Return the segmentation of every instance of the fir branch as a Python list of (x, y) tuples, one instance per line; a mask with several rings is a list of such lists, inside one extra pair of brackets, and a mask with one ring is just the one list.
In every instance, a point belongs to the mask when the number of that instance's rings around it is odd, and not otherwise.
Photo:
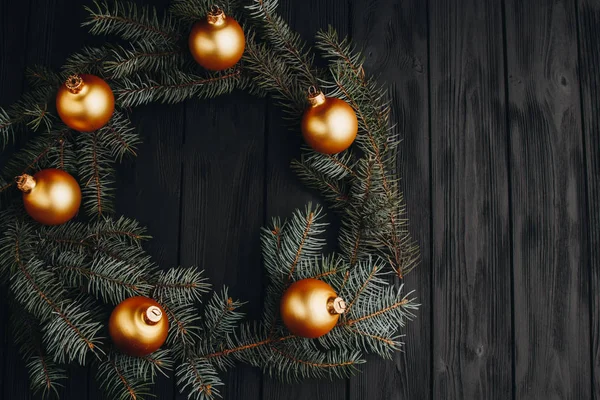
[(184, 55), (187, 53), (181, 48), (164, 49), (147, 42), (141, 42), (137, 44), (131, 44), (129, 48), (119, 47), (113, 47), (110, 52), (110, 59), (103, 64), (106, 73), (110, 75), (111, 79), (119, 79), (130, 76), (140, 72), (151, 73), (157, 73), (169, 69), (178, 69), (182, 67), (185, 61)]
[(31, 173), (46, 168), (56, 168), (66, 170), (72, 173), (76, 170), (76, 152), (70, 134), (70, 130), (64, 126), (60, 126), (35, 136), (35, 139), (28, 141), (24, 147), (13, 155), (4, 168), (3, 172), (4, 176), (11, 177), (17, 176), (27, 173)]
[(107, 74), (105, 73), (104, 64), (109, 58), (111, 53), (111, 45), (107, 45), (98, 48), (90, 47), (84, 47), (78, 52), (70, 55), (61, 69), (65, 72), (62, 74), (66, 77), (72, 74), (93, 74), (105, 78)]
[(111, 186), (114, 181), (114, 172), (112, 155), (109, 149), (102, 147), (101, 131), (95, 131), (97, 132), (83, 133), (78, 134), (78, 145), (80, 149), (79, 172), (80, 180), (82, 187), (83, 206), (88, 215), (100, 217), (113, 212), (113, 206), (112, 202), (114, 195), (114, 188)]
[(170, 349), (160, 349), (150, 354), (142, 357), (134, 357), (123, 354), (115, 354), (113, 360), (118, 369), (125, 375), (130, 376), (138, 380), (145, 382), (150, 382), (154, 383), (155, 378), (159, 373), (168, 378), (168, 371), (172, 370), (173, 362)]
[(251, 72), (255, 79), (255, 84), (262, 90), (271, 94), (277, 102), (290, 117), (295, 119), (301, 115), (305, 108), (306, 102), (306, 90), (301, 88), (296, 80), (295, 76), (286, 63), (282, 63), (279, 59), (275, 57), (268, 47), (264, 44), (257, 44), (254, 33), (249, 33), (246, 38), (246, 48), (243, 58), (244, 64), (244, 68)]
[(184, 357), (195, 345), (200, 337), (200, 327), (199, 322), (200, 318), (198, 309), (192, 304), (182, 304), (172, 303), (168, 301), (160, 303), (169, 318), (169, 333), (167, 339), (167, 343), (173, 350), (178, 357)]
[(146, 381), (138, 379), (130, 372), (121, 369), (115, 360), (115, 355), (110, 355), (99, 364), (95, 378), (99, 381), (100, 385), (104, 390), (108, 398), (118, 400), (141, 400), (146, 396), (152, 396), (149, 383)]
[(66, 285), (72, 288), (80, 288), (109, 304), (117, 305), (128, 297), (137, 296), (148, 296), (152, 286), (144, 281), (147, 271), (137, 265), (124, 261), (115, 260), (102, 255), (96, 255), (90, 262), (87, 257), (78, 254), (68, 253), (60, 253), (54, 263), (54, 269)]
[(109, 151), (112, 158), (115, 161), (121, 162), (124, 156), (128, 155), (137, 156), (136, 151), (137, 146), (141, 143), (141, 139), (127, 116), (120, 112), (115, 112), (109, 123), (101, 129), (102, 145), (104, 147)]
[(40, 319), (44, 324), (44, 342), (48, 350), (57, 362), (68, 362), (76, 360), (83, 366), (88, 352), (98, 355), (101, 351), (98, 347), (100, 339), (97, 335), (102, 327), (100, 323), (93, 321), (90, 317), (90, 310), (81, 305), (66, 299), (64, 290), (53, 274), (45, 270), (43, 261), (33, 258), (34, 251), (31, 243), (26, 242), (31, 236), (31, 228), (17, 223), (10, 229), (9, 240), (13, 241), (13, 253), (11, 258), (16, 271), (11, 277), (11, 290), (16, 301), (23, 305), (25, 309)]
[(357, 366), (365, 362), (362, 358), (360, 352), (346, 350), (325, 352), (308, 347), (292, 350), (285, 351), (275, 346), (270, 346), (273, 356), (265, 370), (269, 375), (278, 377), (283, 380), (293, 382), (308, 378), (346, 378), (352, 376), (357, 370)]
[(206, 306), (205, 313), (205, 327), (203, 337), (207, 340), (209, 345), (214, 347), (216, 343), (222, 344), (226, 336), (232, 334), (245, 314), (236, 310), (246, 303), (235, 301), (228, 295), (228, 290), (225, 286), (221, 292), (214, 292), (213, 296)]
[(47, 130), (51, 129), (54, 118), (48, 110), (48, 103), (54, 91), (52, 86), (41, 85), (24, 94), (18, 101), (7, 108), (0, 108), (0, 148), (4, 148), (8, 143), (14, 142), (16, 131), (26, 128), (37, 132), (42, 127)]
[(236, 12), (240, 5), (238, 0), (222, 0), (216, 3), (211, 0), (173, 0), (169, 9), (170, 13), (176, 17), (181, 21), (189, 24), (206, 19), (207, 14), (209, 13), (216, 4), (229, 16), (235, 16)]
[(250, 16), (255, 22), (260, 32), (262, 32), (264, 37), (272, 46), (274, 51), (280, 55), (285, 64), (291, 66), (295, 71), (296, 78), (300, 87), (303, 87), (305, 91), (311, 86), (318, 87), (318, 81), (312, 68), (313, 58), (308, 52), (305, 44), (298, 33), (292, 31), (283, 18), (275, 13), (278, 5), (278, 0), (254, 0), (253, 4), (246, 6), (250, 12)]
[(210, 290), (211, 286), (203, 275), (203, 271), (199, 270), (194, 267), (179, 267), (160, 272), (156, 281), (153, 285), (152, 296), (160, 301), (167, 301), (174, 304), (183, 305), (195, 302), (201, 300), (202, 296)]
[(236, 69), (220, 73), (211, 73), (206, 76), (200, 76), (177, 70), (173, 70), (159, 75), (158, 79), (148, 75), (139, 75), (135, 77), (126, 77), (116, 82), (114, 93), (120, 103), (125, 107), (132, 107), (153, 102), (169, 103), (171, 104), (180, 102), (193, 97), (202, 98), (212, 98), (232, 91), (239, 85), (241, 71)]
[(321, 238), (327, 224), (323, 222), (324, 217), (321, 206), (314, 207), (309, 203), (304, 212), (296, 211), (291, 219), (283, 226), (283, 234), (280, 246), (280, 272), (285, 278), (285, 284), (289, 283), (294, 275), (296, 267), (300, 262), (314, 258), (319, 256), (325, 244), (325, 240)]
[(60, 382), (67, 379), (66, 372), (63, 368), (57, 365), (46, 353), (42, 346), (41, 327), (38, 321), (30, 314), (18, 304), (13, 303), (10, 321), (11, 326), (15, 343), (19, 346), (19, 350), (25, 361), (28, 372), (30, 383), (30, 388), (34, 394), (41, 393), (42, 397), (45, 398), (52, 396), (58, 397), (59, 389), (64, 385)]
[(138, 8), (136, 4), (128, 2), (115, 1), (112, 7), (105, 1), (95, 1), (96, 8), (84, 7), (91, 17), (81, 25), (89, 28), (90, 33), (97, 35), (117, 35), (126, 40), (137, 42), (150, 41), (161, 44), (174, 45), (182, 38), (177, 30), (175, 21), (166, 14), (160, 19), (155, 8), (146, 6)]
[(224, 385), (219, 377), (217, 372), (211, 364), (204, 359), (195, 357), (196, 358), (189, 358), (177, 367), (176, 374), (177, 384), (181, 393), (187, 392), (188, 399), (197, 400), (208, 400), (221, 397), (218, 387)]

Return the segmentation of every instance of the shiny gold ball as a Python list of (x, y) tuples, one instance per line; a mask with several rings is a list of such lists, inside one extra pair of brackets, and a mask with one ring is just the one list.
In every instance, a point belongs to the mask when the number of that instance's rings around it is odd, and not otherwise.
[(292, 334), (308, 338), (316, 338), (325, 335), (334, 328), (338, 321), (340, 314), (344, 312), (345, 304), (343, 300), (339, 298), (331, 286), (320, 280), (309, 278), (294, 282), (284, 293), (280, 302), (280, 313), (284, 324)]
[(310, 105), (304, 113), (301, 124), (301, 128), (304, 139), (307, 144), (317, 152), (328, 154), (335, 154), (347, 149), (354, 141), (356, 137), (358, 129), (358, 121), (355, 113), (351, 106), (344, 101), (336, 98), (326, 97), (321, 93), (309, 97)]
[(109, 325), (109, 333), (112, 340), (116, 347), (124, 353), (132, 356), (141, 357), (152, 353), (160, 348), (164, 343), (167, 337), (169, 326), (169, 322), (167, 316), (162, 308), (157, 302), (150, 298), (139, 296), (135, 296), (127, 299), (117, 305), (110, 316)]
[(245, 38), (243, 30), (237, 21), (231, 17), (225, 15), (222, 10), (217, 9), (209, 13), (206, 20), (199, 21), (193, 27), (189, 36), (189, 49), (196, 62), (208, 70), (219, 71), (233, 67), (242, 57), (245, 47)]
[(23, 199), (25, 210), (33, 219), (42, 224), (47, 225), (59, 225), (68, 221), (76, 215), (79, 209), (81, 202), (81, 191), (78, 183), (72, 176), (63, 170), (55, 169), (45, 169), (38, 172), (33, 176), (25, 174), (17, 177), (17, 186), (23, 193)]
[(56, 105), (58, 113), (61, 119), (66, 125), (75, 130), (82, 132), (89, 132), (97, 130), (106, 125), (113, 115), (114, 109), (114, 96), (112, 91), (108, 84), (102, 79), (93, 75), (83, 74), (83, 75), (71, 75), (64, 84), (60, 86), (56, 98)]

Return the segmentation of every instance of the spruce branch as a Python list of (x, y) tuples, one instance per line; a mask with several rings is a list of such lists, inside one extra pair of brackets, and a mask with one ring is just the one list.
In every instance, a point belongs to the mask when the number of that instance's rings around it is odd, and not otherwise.
[(152, 353), (142, 357), (134, 357), (123, 354), (114, 354), (113, 360), (118, 370), (127, 376), (131, 376), (137, 380), (154, 383), (155, 378), (159, 373), (164, 376), (168, 377), (167, 371), (172, 370), (174, 362), (171, 353), (170, 349), (160, 349)]
[(210, 290), (211, 286), (203, 275), (203, 271), (199, 270), (194, 267), (179, 267), (166, 270), (160, 272), (152, 288), (152, 297), (157, 299), (159, 302), (163, 301), (167, 301), (173, 304), (184, 305), (201, 301), (203, 295)]
[(201, 336), (201, 332), (199, 311), (194, 304), (184, 304), (172, 303), (168, 301), (160, 303), (167, 315), (169, 320), (169, 333), (167, 339), (167, 343), (173, 350), (175, 355), (179, 358), (185, 357), (194, 347)]
[(25, 173), (33, 173), (41, 169), (48, 168), (53, 168), (62, 169), (72, 173), (76, 170), (76, 153), (70, 130), (63, 126), (58, 126), (48, 131), (35, 136), (35, 140), (28, 141), (22, 149), (14, 154), (3, 169), (3, 176), (10, 177), (18, 176)]
[(216, 3), (211, 0), (173, 0), (169, 9), (170, 13), (181, 21), (189, 24), (206, 19), (207, 15), (216, 4), (224, 11), (227, 16), (235, 15), (237, 10), (240, 6), (240, 1), (236, 0), (223, 0)]
[(34, 394), (40, 393), (44, 399), (52, 396), (58, 397), (59, 389), (63, 386), (62, 381), (67, 379), (66, 371), (52, 360), (46, 353), (43, 347), (41, 334), (42, 328), (37, 319), (16, 303), (11, 303), (11, 312), (10, 323), (12, 330), (12, 335), (15, 342), (19, 347), (19, 351), (24, 359), (26, 364), (30, 381), (30, 388)]
[(211, 363), (204, 359), (196, 357), (189, 357), (181, 364), (176, 367), (176, 379), (180, 392), (187, 392), (187, 398), (193, 400), (210, 400), (221, 397), (218, 387), (223, 386), (223, 383), (219, 377), (217, 372)]
[[(80, 51), (69, 56), (62, 68), (64, 78), (72, 74), (93, 74), (101, 77), (106, 78), (104, 63), (109, 59), (111, 52), (112, 45), (107, 45), (97, 48), (84, 46)], [(63, 78), (60, 83), (64, 82)]]
[(106, 72), (112, 79), (119, 79), (131, 76), (139, 72), (150, 73), (156, 73), (174, 68), (179, 69), (183, 67), (186, 59), (184, 57), (186, 51), (182, 48), (170, 48), (166, 49), (151, 43), (145, 42), (141, 42), (136, 44), (131, 44), (128, 48), (120, 46), (114, 46), (110, 51), (110, 58), (103, 65)]
[(207, 73), (207, 76), (201, 76), (177, 70), (172, 70), (167, 73), (161, 73), (157, 78), (145, 74), (132, 77), (125, 77), (115, 83), (114, 94), (123, 107), (132, 107), (152, 102), (171, 103), (177, 103), (193, 97), (202, 98), (212, 98), (233, 91), (241, 82), (240, 78), (241, 72), (238, 68), (223, 72), (215, 73)]
[(260, 32), (265, 40), (270, 43), (273, 49), (285, 64), (293, 69), (295, 78), (298, 82), (298, 85), (307, 91), (310, 86), (318, 87), (318, 81), (312, 66), (314, 57), (309, 53), (308, 48), (298, 33), (291, 30), (288, 25), (282, 17), (276, 14), (276, 10), (278, 6), (278, 0), (253, 0), (253, 4), (246, 6), (250, 13), (250, 18), (254, 21), (258, 31)]
[(306, 105), (306, 89), (301, 88), (294, 75), (287, 64), (282, 62), (275, 56), (267, 45), (257, 43), (254, 33), (250, 32), (246, 37), (246, 49), (243, 58), (244, 64), (244, 68), (249, 71), (255, 78), (255, 84), (262, 90), (272, 95), (279, 105), (289, 116), (289, 118), (298, 118), (304, 110)]
[(333, 155), (318, 153), (311, 149), (304, 147), (300, 160), (293, 160), (291, 164), (292, 169), (296, 172), (301, 180), (309, 187), (319, 190), (324, 198), (328, 201), (333, 209), (343, 209), (346, 205), (349, 199), (348, 187), (351, 186), (356, 174), (354, 171), (355, 158), (352, 152), (348, 150), (338, 154)]
[(48, 110), (48, 103), (53, 92), (52, 88), (48, 86), (40, 86), (24, 94), (18, 101), (7, 108), (0, 108), (0, 144), (2, 149), (11, 142), (14, 142), (15, 134), (22, 129), (29, 129), (35, 131), (43, 128), (47, 130), (51, 129), (54, 118)]
[(235, 329), (243, 318), (245, 314), (237, 310), (246, 303), (231, 299), (228, 294), (228, 290), (225, 286), (221, 292), (214, 292), (213, 296), (206, 306), (205, 313), (205, 319), (203, 336), (207, 341), (207, 345), (214, 349), (216, 345), (221, 345), (227, 335), (232, 334)]
[(175, 45), (182, 38), (177, 29), (176, 22), (166, 12), (161, 18), (155, 8), (147, 6), (139, 7), (135, 3), (127, 2), (115, 1), (112, 6), (106, 1), (95, 1), (95, 9), (86, 6), (85, 8), (91, 16), (81, 26), (88, 27), (91, 34), (98, 35), (116, 35), (126, 40), (134, 42), (144, 42), (151, 41), (158, 44), (165, 45)]
[[(386, 220), (379, 231), (367, 232), (360, 226), (367, 218), (363, 216), (359, 221), (355, 220), (351, 213), (344, 224), (360, 236), (367, 234), (377, 238), (379, 242), (375, 247), (389, 262), (400, 278), (418, 263), (418, 249), (410, 237), (406, 225), (405, 209), (395, 173), (396, 167), (396, 149), (400, 140), (392, 134), (389, 122), (390, 108), (385, 89), (381, 88), (374, 80), (365, 78), (363, 67), (363, 59), (347, 39), (339, 40), (337, 33), (330, 27), (328, 31), (322, 31), (317, 34), (317, 45), (330, 61), (330, 71), (334, 81), (325, 85), (333, 91), (331, 95), (342, 98), (354, 108), (359, 121), (359, 133), (357, 142), (369, 161), (373, 163), (374, 169), (364, 176), (371, 180), (368, 186), (371, 191), (381, 189), (385, 197), (376, 202), (380, 208), (379, 215), (384, 214)], [(355, 262), (357, 257), (351, 256), (351, 261)], [(383, 251), (379, 250), (383, 246), (387, 248)], [(356, 254), (356, 250), (349, 253)], [(365, 207), (366, 203), (359, 207)]]
[(97, 255), (90, 260), (81, 254), (61, 253), (54, 262), (54, 269), (66, 286), (72, 288), (81, 289), (106, 303), (115, 305), (132, 296), (148, 296), (152, 287), (149, 283), (145, 282), (145, 275), (149, 272), (127, 261), (116, 260), (102, 255)]
[(137, 378), (135, 374), (130, 371), (124, 370), (115, 359), (117, 355), (110, 355), (99, 364), (96, 374), (96, 378), (108, 397), (108, 398), (118, 400), (141, 400), (148, 396), (152, 396), (149, 382)]
[(78, 303), (67, 298), (65, 290), (54, 275), (44, 268), (44, 262), (35, 257), (35, 245), (31, 240), (32, 236), (32, 228), (26, 224), (18, 222), (10, 226), (6, 241), (12, 241), (13, 245), (9, 248), (3, 245), (2, 250), (13, 250), (12, 254), (2, 254), (9, 259), (12, 266), (11, 284), (10, 289), (16, 301), (44, 323), (44, 345), (57, 362), (69, 362), (75, 360), (84, 366), (86, 357), (89, 352), (97, 355), (103, 352), (97, 347), (101, 339), (98, 334), (102, 327), (101, 323), (93, 321), (91, 317), (90, 305), (82, 302)]
[(93, 216), (102, 216), (106, 214), (111, 214), (114, 210), (113, 206), (115, 173), (113, 165), (116, 161), (120, 161), (127, 154), (135, 154), (135, 148), (140, 142), (139, 136), (134, 130), (128, 118), (119, 112), (115, 112), (109, 123), (98, 131), (77, 134), (77, 140), (79, 161), (78, 168), (83, 199), (82, 203), (87, 213)]
[(78, 146), (80, 149), (80, 160), (78, 169), (82, 187), (82, 204), (87, 214), (93, 216), (102, 216), (113, 212), (112, 200), (114, 196), (114, 189), (112, 185), (114, 182), (114, 169), (111, 155), (107, 148), (102, 148), (100, 134), (97, 132), (81, 133), (78, 137)]

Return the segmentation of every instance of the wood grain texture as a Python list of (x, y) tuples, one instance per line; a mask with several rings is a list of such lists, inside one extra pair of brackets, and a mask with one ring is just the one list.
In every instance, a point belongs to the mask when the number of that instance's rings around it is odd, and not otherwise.
[[(225, 284), (230, 288), (230, 296), (249, 302), (245, 309), (251, 319), (259, 319), (261, 306), (262, 280), (259, 233), (263, 220), (265, 158), (264, 153), (264, 124), (265, 100), (238, 93), (234, 96), (226, 96), (208, 101), (191, 101), (186, 104), (182, 203), (181, 242), (180, 252), (182, 265), (196, 265), (206, 270), (206, 275), (217, 291)], [(228, 373), (225, 380), (224, 399), (260, 399), (261, 375), (258, 370), (240, 365)]]
[(392, 110), (392, 123), (395, 127), (394, 132), (402, 138), (398, 162), (399, 174), (402, 178), (401, 186), (405, 193), (411, 229), (415, 239), (421, 246), (421, 264), (404, 279), (405, 291), (414, 290), (421, 305), (413, 322), (409, 323), (405, 331), (405, 343), (404, 351), (395, 355), (391, 362), (371, 355), (363, 372), (350, 380), (349, 399), (428, 399), (431, 395), (431, 323), (430, 284), (431, 264), (430, 251), (431, 247), (430, 224), (431, 213), (430, 188), (429, 130), (428, 51), (428, 29), (427, 1), (419, 0), (387, 1), (373, 0), (369, 1), (353, 0), (351, 4), (351, 37), (355, 44), (361, 48), (366, 58), (364, 67), (367, 73), (377, 77), (380, 83), (389, 87)]
[(591, 317), (591, 382), (592, 397), (600, 400), (600, 180), (600, 77), (598, 73), (600, 67), (600, 1), (596, 0), (579, 0), (577, 6), (579, 36), (579, 71), (582, 104), (583, 128), (584, 137), (583, 142), (586, 162), (587, 178), (588, 241), (590, 277), (589, 281)]
[(430, 40), (432, 196), (433, 238), (432, 280), (433, 334), (433, 398), (456, 399), (510, 399), (512, 384), (511, 369), (510, 262), (508, 174), (502, 40), (502, 16), (499, 2), (441, 0), (430, 3)]
[(507, 72), (509, 79), (509, 104), (513, 229), (516, 377), (516, 398), (577, 399), (590, 399), (590, 356), (588, 308), (589, 274), (585, 241), (587, 220), (577, 65), (577, 35), (574, 1), (531, 1), (526, 5), (519, 1), (507, 0), (506, 8)]
[[(25, 73), (24, 69), (27, 62), (24, 50), (27, 45), (27, 35), (29, 15), (29, 1), (23, 1), (16, 5), (11, 5), (0, 1), (0, 106), (5, 107), (18, 100), (23, 90)], [(25, 367), (14, 345), (9, 324), (4, 322), (9, 319), (9, 310), (6, 306), (8, 298), (8, 289), (5, 285), (1, 285), (0, 294), (0, 302), (4, 306), (0, 308), (0, 332), (0, 397), (10, 398), (11, 393), (16, 393), (15, 400), (29, 398)], [(7, 160), (4, 154), (0, 153), (0, 166)]]
[[(366, 70), (390, 86), (396, 130), (403, 138), (399, 160), (413, 234), (422, 247), (422, 264), (405, 279), (406, 289), (414, 289), (421, 305), (418, 318), (406, 328), (406, 348), (390, 362), (371, 357), (358, 376), (346, 381), (310, 381), (292, 385), (280, 383), (242, 365), (226, 375), (225, 399), (275, 400), (520, 399), (600, 399), (600, 77), (600, 0), (463, 0), (280, 0), (282, 16), (311, 43), (316, 30), (331, 25), (366, 49)], [(272, 102), (237, 92), (211, 101), (193, 101), (177, 106), (154, 105), (137, 108), (131, 115), (144, 141), (135, 160), (128, 160), (118, 170), (117, 210), (146, 224), (154, 238), (146, 247), (162, 267), (196, 264), (205, 269), (216, 290), (228, 284), (232, 296), (249, 302), (245, 309), (253, 320), (260, 317), (264, 282), (258, 230), (274, 216), (286, 217), (309, 201), (320, 202), (320, 197), (303, 186), (288, 166), (303, 141)], [(86, 16), (82, 6), (93, 0), (0, 1), (0, 106), (10, 105), (22, 92), (25, 67), (38, 63), (58, 69), (68, 55), (85, 44), (102, 44), (107, 38), (90, 36), (79, 26)], [(0, 323), (0, 399), (32, 400), (24, 366), (4, 325)], [(71, 367), (71, 379), (61, 391), (63, 400), (98, 400), (104, 397), (89, 370)], [(175, 393), (174, 380), (161, 379), (155, 389), (158, 400), (187, 399)], [(337, 226), (331, 214), (330, 244), (335, 247)], [(138, 4), (165, 6), (169, 0), (136, 0)], [(6, 304), (6, 292), (1, 292), (0, 302)], [(7, 317), (0, 306), (0, 321)]]
[[(303, 143), (297, 124), (290, 127), (289, 121), (284, 121), (281, 111), (271, 102), (268, 107), (266, 140), (267, 152), (265, 223), (269, 223), (272, 217), (289, 218), (295, 209), (303, 209), (308, 201), (325, 205), (321, 198), (302, 184), (290, 168), (290, 161), (300, 155), (300, 147)], [(343, 36), (348, 34), (349, 15), (347, 2), (335, 0), (306, 0), (301, 2), (293, 1), (282, 1), (278, 11), (294, 30), (300, 33), (309, 44), (314, 43), (314, 36), (319, 29), (326, 29), (330, 24)], [(263, 382), (263, 400), (302, 400), (306, 399), (319, 400), (346, 400), (346, 381), (339, 379), (330, 382), (325, 380), (312, 380), (307, 382), (292, 384), (283, 383), (266, 376)], [(335, 220), (333, 212), (327, 212), (327, 221), (333, 224), (329, 230), (328, 242), (332, 247), (337, 241)]]
[[(184, 118), (185, 104), (180, 104), (167, 106), (156, 104), (137, 107), (131, 115), (132, 121), (143, 142), (136, 151), (137, 156), (126, 158), (124, 162), (118, 169), (117, 192), (117, 213), (137, 220), (147, 228), (152, 240), (144, 246), (153, 259), (162, 269), (179, 266), (181, 199), (181, 179), (184, 161), (183, 145), (185, 124)], [(170, 372), (168, 378), (159, 373), (153, 389), (157, 399), (169, 400), (174, 398), (177, 391), (174, 373)], [(101, 390), (91, 375), (90, 382), (89, 400), (102, 398)], [(159, 10), (165, 10), (170, 4), (170, 0), (155, 0), (150, 3)]]
[[(144, 246), (157, 264), (164, 269), (179, 266), (179, 231), (180, 213), (181, 179), (183, 160), (184, 104), (166, 107), (159, 105), (152, 105), (136, 108), (132, 116), (132, 120), (143, 141), (136, 152), (139, 156), (126, 160), (119, 168), (117, 187), (117, 212), (139, 221), (152, 236), (152, 240)], [(168, 400), (174, 398), (175, 386), (174, 374), (170, 374), (168, 379), (162, 375), (158, 376), (154, 391), (158, 399)], [(99, 393), (99, 388), (91, 381), (94, 393)], [(100, 398), (90, 393), (90, 399)]]

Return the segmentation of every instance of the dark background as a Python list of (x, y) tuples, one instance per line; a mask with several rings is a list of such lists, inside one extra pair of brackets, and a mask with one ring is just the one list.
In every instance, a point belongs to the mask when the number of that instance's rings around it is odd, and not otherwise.
[[(312, 381), (294, 385), (281, 384), (248, 367), (237, 368), (225, 378), (227, 399), (385, 400), (390, 399), (600, 399), (600, 189), (599, 118), (600, 95), (600, 0), (497, 0), (283, 0), (279, 12), (308, 39), (329, 23), (366, 50), (366, 70), (390, 86), (397, 132), (403, 136), (401, 167), (412, 231), (422, 248), (422, 265), (405, 279), (407, 289), (414, 289), (422, 305), (416, 320), (407, 326), (405, 351), (386, 361), (370, 357), (361, 374), (346, 381)], [(289, 130), (270, 101), (236, 93), (213, 100), (140, 107), (133, 114), (144, 141), (137, 159), (128, 162), (119, 172), (118, 211), (147, 225), (154, 238), (148, 248), (162, 266), (198, 265), (205, 269), (216, 289), (227, 283), (233, 296), (249, 301), (247, 309), (251, 316), (259, 316), (264, 283), (259, 250), (259, 229), (271, 216), (285, 216), (316, 197), (299, 183), (287, 165), (299, 153), (300, 137)], [(86, 16), (81, 4), (92, 0), (3, 0), (0, 4), (0, 105), (5, 106), (18, 99), (24, 88), (24, 67), (39, 63), (56, 68), (91, 37), (79, 25)], [(0, 332), (0, 399), (30, 399), (26, 373), (2, 322)], [(74, 368), (64, 391), (64, 399), (98, 399), (102, 396), (88, 371)], [(155, 390), (159, 399), (174, 399), (174, 380), (161, 379)], [(149, 3), (163, 7), (168, 1), (154, 0)]]

